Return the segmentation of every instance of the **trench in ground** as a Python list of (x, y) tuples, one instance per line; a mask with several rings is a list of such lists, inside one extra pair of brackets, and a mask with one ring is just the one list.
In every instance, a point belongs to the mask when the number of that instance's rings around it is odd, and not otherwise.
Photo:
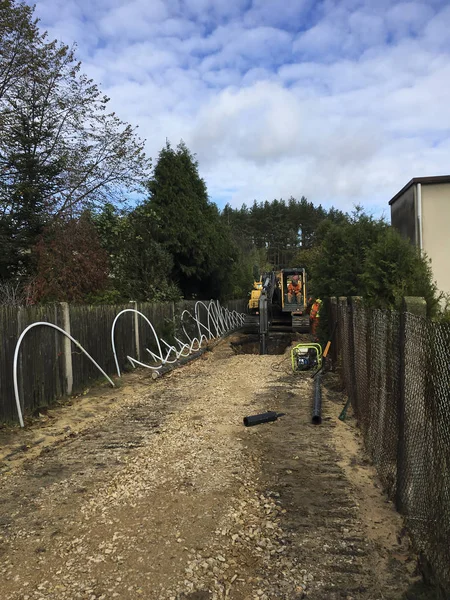
[[(296, 333), (283, 333), (279, 332), (275, 333), (271, 332), (267, 339), (266, 346), (268, 355), (282, 355), (291, 344), (299, 338)], [(236, 354), (251, 354), (260, 355), (260, 340), (258, 334), (244, 335), (239, 341), (231, 342), (230, 346)]]

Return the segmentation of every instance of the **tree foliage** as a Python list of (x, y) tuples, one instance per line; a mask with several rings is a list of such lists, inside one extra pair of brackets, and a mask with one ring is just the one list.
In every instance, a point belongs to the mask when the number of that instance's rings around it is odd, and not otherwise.
[(307, 249), (314, 246), (318, 225), (328, 216), (326, 211), (320, 206), (316, 207), (303, 196), (299, 201), (292, 197), (288, 201), (276, 199), (272, 201), (258, 202), (254, 201), (250, 208), (244, 204), (240, 209), (234, 209), (229, 205), (225, 206), (222, 216), (223, 220), (229, 224), (236, 239), (240, 240), (250, 248), (265, 249), (267, 261), (275, 268), (279, 268), (292, 266), (300, 249)]
[(217, 206), (209, 201), (206, 184), (199, 174), (197, 161), (182, 141), (175, 149), (167, 142), (160, 152), (149, 187), (149, 199), (145, 206), (150, 211), (157, 224), (157, 240), (174, 259), (170, 277), (179, 287), (185, 297), (197, 296), (222, 295), (220, 291), (228, 286), (228, 279), (235, 257), (234, 249), (226, 225), (221, 221)]
[(357, 206), (353, 214), (338, 222), (324, 221), (319, 228), (320, 243), (315, 251), (315, 260), (309, 265), (314, 295), (323, 297), (338, 296), (362, 296), (367, 305), (379, 308), (387, 308), (400, 309), (404, 295), (419, 296), (426, 298), (429, 313), (434, 314), (437, 303), (437, 294), (429, 262), (420, 252), (382, 219), (374, 219)]
[(88, 214), (84, 213), (80, 218), (55, 221), (45, 229), (37, 244), (33, 249), (33, 257), (36, 261), (36, 275), (29, 287), (29, 296), (33, 302), (46, 301), (59, 301), (82, 302), (88, 293), (105, 289), (108, 284), (108, 259), (106, 251), (101, 247), (100, 240)]
[[(169, 252), (157, 241), (158, 234), (156, 221), (148, 205), (140, 205), (131, 211), (120, 211), (110, 203), (105, 205), (101, 212), (93, 216), (93, 221), (101, 240), (102, 246), (107, 252), (110, 263), (110, 285), (116, 292), (116, 300), (158, 301), (177, 300), (180, 296), (180, 289), (170, 280), (173, 266), (173, 259)], [(101, 300), (104, 296), (97, 296), (96, 301)]]
[(30, 8), (19, 2), (0, 2), (0, 22), (2, 22), (0, 46), (5, 51), (0, 56), (0, 123), (2, 130), (0, 141), (0, 235), (8, 244), (7, 259), (0, 264), (0, 275), (5, 278), (30, 272), (29, 250), (45, 226), (56, 219), (75, 216), (87, 207), (100, 206), (107, 200), (122, 199), (127, 192), (141, 189), (148, 175), (149, 162), (145, 157), (142, 141), (137, 138), (133, 128), (120, 120), (115, 114), (107, 111), (108, 98), (103, 95), (95, 83), (84, 75), (72, 49), (56, 41), (48, 41), (46, 35), (39, 33)]
[(17, 3), (13, 0), (0, 0), (0, 55), (1, 59), (0, 66), (0, 99), (22, 78), (26, 69), (32, 58), (32, 49), (34, 41), (41, 37), (37, 27), (37, 23), (33, 18), (33, 8), (24, 3)]
[(420, 250), (401, 237), (398, 231), (389, 226), (366, 253), (364, 271), (360, 278), (365, 299), (368, 304), (381, 308), (400, 308), (404, 296), (415, 296), (422, 297), (426, 300), (429, 314), (435, 314), (437, 307), (437, 289), (434, 282), (430, 263), (426, 257), (420, 255)]
[(378, 239), (381, 233), (387, 228), (387, 224), (382, 220), (376, 220), (364, 213), (361, 209), (357, 208), (354, 213), (344, 220), (336, 223), (326, 220), (321, 225), (318, 232), (320, 241), (314, 262), (310, 266), (314, 294), (325, 297), (361, 295), (361, 276), (365, 268), (365, 259), (367, 251)]

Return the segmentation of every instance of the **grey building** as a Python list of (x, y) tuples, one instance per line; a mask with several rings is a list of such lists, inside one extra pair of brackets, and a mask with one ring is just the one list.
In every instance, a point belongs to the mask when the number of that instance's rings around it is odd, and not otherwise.
[(430, 258), (434, 277), (440, 291), (450, 294), (450, 175), (445, 176), (425, 177), (417, 177), (410, 180), (389, 202), (391, 209), (391, 223), (400, 233), (423, 251)]

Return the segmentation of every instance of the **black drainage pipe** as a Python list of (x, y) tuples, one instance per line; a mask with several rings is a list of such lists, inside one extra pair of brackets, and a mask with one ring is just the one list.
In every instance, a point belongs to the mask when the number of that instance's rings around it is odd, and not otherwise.
[(274, 411), (268, 411), (268, 412), (256, 415), (244, 417), (243, 421), (245, 426), (248, 427), (274, 421), (276, 421), (279, 417), (284, 416), (284, 413), (278, 413)]
[(314, 385), (315, 383), (314, 392), (314, 400), (312, 418), (312, 424), (321, 424), (322, 420), (321, 413), (322, 402), (321, 383), (321, 378), (322, 378), (321, 374), (317, 374), (319, 375), (315, 378)]

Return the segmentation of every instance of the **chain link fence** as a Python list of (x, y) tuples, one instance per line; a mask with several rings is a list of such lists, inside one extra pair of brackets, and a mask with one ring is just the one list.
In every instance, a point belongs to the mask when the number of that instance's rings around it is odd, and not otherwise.
[(342, 378), (367, 448), (386, 491), (402, 514), (416, 549), (442, 589), (443, 597), (450, 598), (450, 325), (436, 323), (426, 318), (403, 312), (367, 309), (358, 298), (342, 299), (332, 300), (330, 314), (332, 327), (337, 323), (335, 343), (337, 361), (341, 368)]

